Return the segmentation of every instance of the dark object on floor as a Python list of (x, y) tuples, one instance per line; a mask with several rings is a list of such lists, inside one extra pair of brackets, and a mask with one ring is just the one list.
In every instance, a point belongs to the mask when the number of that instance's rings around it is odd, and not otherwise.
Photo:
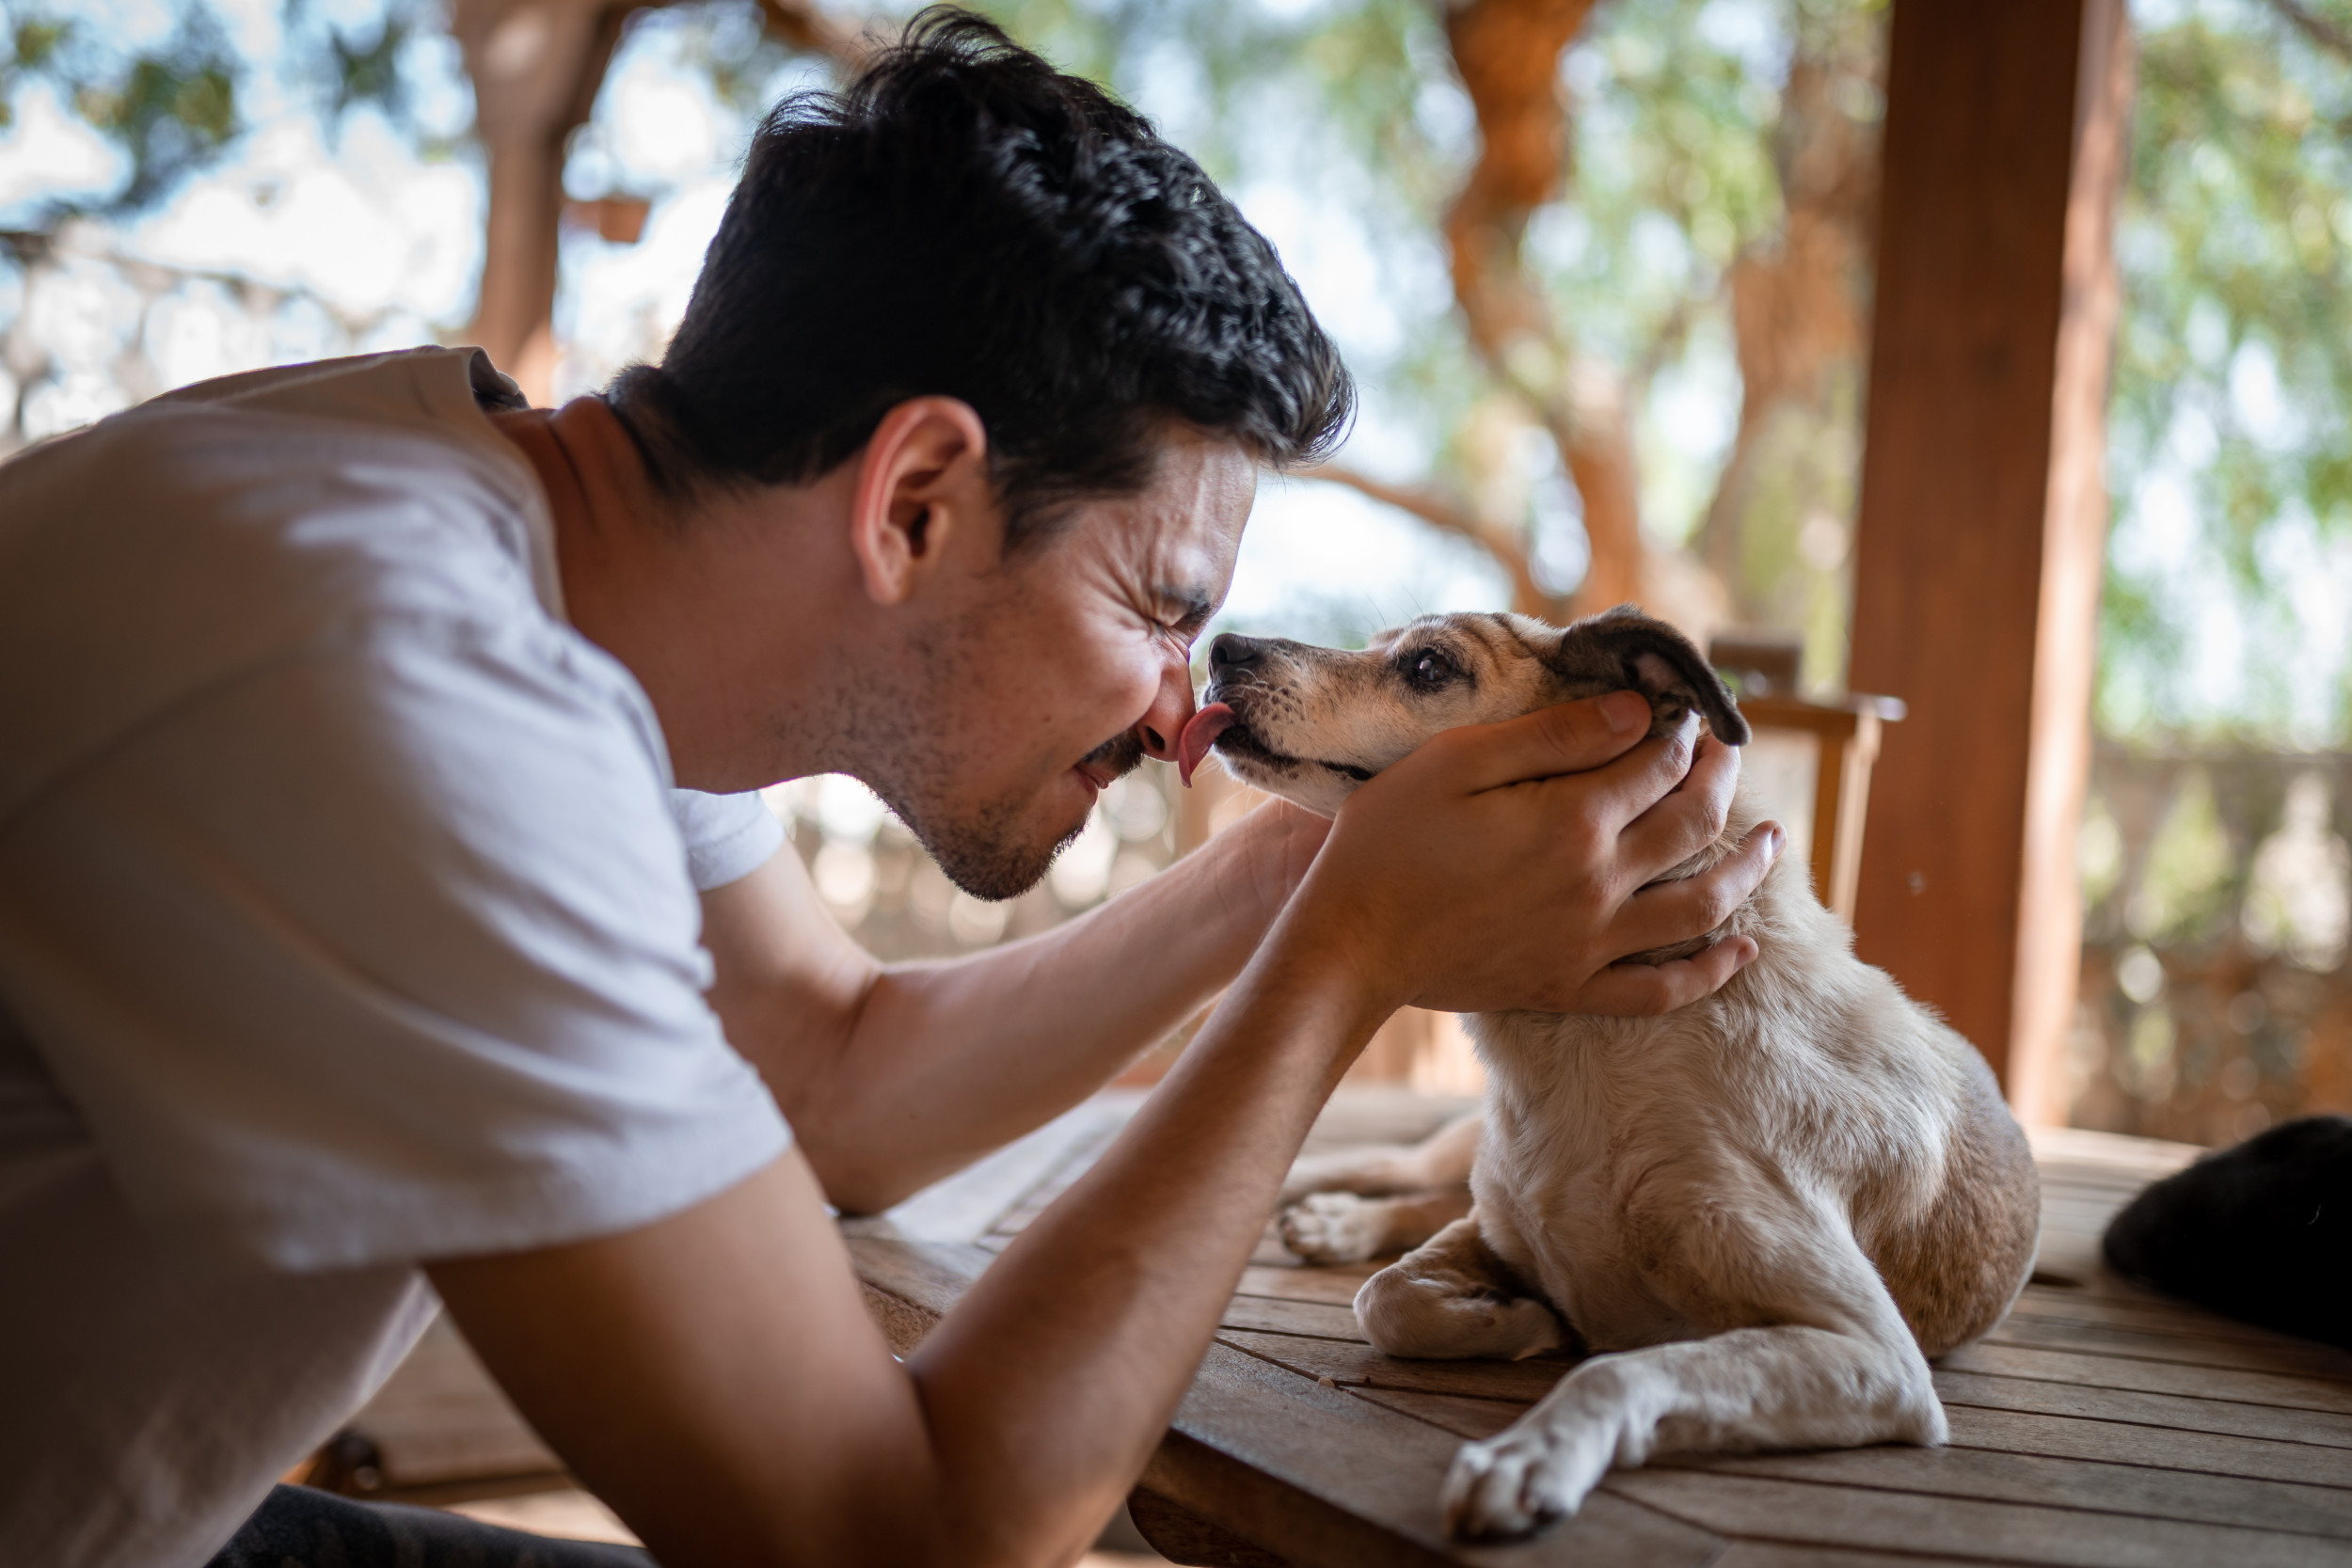
[(654, 1568), (651, 1558), (636, 1547), (548, 1538), (483, 1523), (453, 1513), (395, 1504), (362, 1502), (309, 1487), (280, 1484), (215, 1560), (209, 1568)]
[(2103, 1250), (2108, 1265), (2128, 1277), (2235, 1318), (2352, 1349), (2352, 1118), (2328, 1115), (2290, 1121), (2151, 1185), (2116, 1216), (2104, 1234)]

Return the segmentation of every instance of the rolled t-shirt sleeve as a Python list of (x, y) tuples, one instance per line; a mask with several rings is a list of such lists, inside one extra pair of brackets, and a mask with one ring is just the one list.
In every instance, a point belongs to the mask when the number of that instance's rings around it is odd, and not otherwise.
[[(389, 626), (270, 664), (186, 703), (65, 781), (0, 839), (6, 988), (135, 1210), (158, 1224), (208, 1234), (283, 1268), (333, 1268), (551, 1245), (647, 1223), (729, 1186), (777, 1157), (790, 1134), (755, 1072), (728, 1045), (702, 993), (710, 980), (695, 888), (649, 707), (620, 668), (558, 626)], [(717, 842), (737, 864), (756, 827), (738, 802)]]
[(707, 891), (739, 879), (770, 859), (786, 842), (783, 824), (756, 792), (719, 795), (686, 789), (673, 789), (670, 796), (671, 811), (684, 844), (689, 878), (697, 890)]

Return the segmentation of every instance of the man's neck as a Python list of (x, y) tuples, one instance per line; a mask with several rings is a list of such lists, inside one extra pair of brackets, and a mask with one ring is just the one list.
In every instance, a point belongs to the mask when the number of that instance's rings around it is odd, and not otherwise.
[(663, 731), (679, 784), (716, 790), (751, 788), (817, 765), (786, 752), (787, 732), (808, 733), (785, 714), (763, 711), (781, 689), (763, 671), (822, 669), (825, 660), (799, 658), (794, 644), (820, 648), (830, 637), (826, 602), (842, 603), (829, 589), (821, 546), (779, 571), (778, 552), (794, 530), (792, 493), (761, 497), (759, 518), (745, 515), (752, 503), (684, 507), (655, 490), (632, 438), (601, 399), (581, 398), (557, 410), (537, 409), (492, 416), (500, 430), (532, 464), (547, 494), (567, 616), (577, 630), (620, 661), (645, 689)]

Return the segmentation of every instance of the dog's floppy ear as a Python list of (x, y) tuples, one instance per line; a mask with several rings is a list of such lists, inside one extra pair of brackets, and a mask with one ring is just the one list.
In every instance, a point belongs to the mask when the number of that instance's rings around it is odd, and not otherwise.
[(1635, 605), (1626, 604), (1574, 625), (1562, 633), (1553, 660), (1563, 678), (1575, 681), (1615, 678), (1613, 684), (1644, 691), (1661, 717), (1676, 721), (1692, 706), (1700, 709), (1716, 737), (1732, 746), (1747, 744), (1752, 731), (1723, 681), (1688, 638), (1667, 623), (1643, 613)]

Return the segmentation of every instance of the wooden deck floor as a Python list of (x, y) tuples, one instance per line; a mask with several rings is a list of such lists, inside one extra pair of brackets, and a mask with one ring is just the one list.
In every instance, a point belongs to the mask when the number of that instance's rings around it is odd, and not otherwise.
[[(1386, 1562), (1682, 1564), (1716, 1568), (1943, 1563), (2352, 1565), (2352, 1354), (2233, 1323), (2137, 1290), (2098, 1267), (2095, 1240), (2106, 1218), (2144, 1183), (2182, 1164), (2194, 1149), (2087, 1133), (2052, 1132), (2035, 1139), (2045, 1185), (2044, 1243), (2034, 1283), (1992, 1336), (1946, 1358), (1935, 1372), (1953, 1432), (1951, 1446), (1676, 1461), (1613, 1474), (1581, 1515), (1532, 1544), (1504, 1549), (1454, 1547), (1438, 1528), (1438, 1484), (1458, 1441), (1499, 1432), (1565, 1372), (1571, 1362), (1421, 1362), (1381, 1356), (1361, 1339), (1348, 1304), (1372, 1267), (1304, 1268), (1269, 1242), (1248, 1273), (1136, 1512), (1150, 1531), (1154, 1499), (1171, 1504), (1163, 1548), (1199, 1561), (1310, 1565)], [(1005, 1153), (997, 1170), (900, 1217), (901, 1238), (871, 1225), (853, 1245), (885, 1323), (909, 1342), (988, 1259), (1088, 1164), (1125, 1117), (1118, 1101), (1101, 1103)], [(1341, 1099), (1318, 1130), (1318, 1142), (1378, 1141), (1432, 1126), (1460, 1103), (1373, 1093)]]
[[(1169, 1555), (1198, 1562), (1327, 1568), (1393, 1563), (1666, 1565), (1670, 1568), (1851, 1568), (1943, 1562), (2106, 1565), (2352, 1565), (2352, 1355), (2214, 1317), (2134, 1289), (2098, 1267), (2095, 1238), (2108, 1216), (2145, 1182), (2176, 1167), (2195, 1150), (2095, 1134), (2053, 1132), (2035, 1138), (2046, 1187), (2044, 1242), (2035, 1281), (1996, 1332), (1942, 1363), (1935, 1377), (1950, 1418), (1952, 1445), (1663, 1463), (1613, 1475), (1577, 1518), (1531, 1544), (1508, 1548), (1456, 1548), (1438, 1528), (1438, 1485), (1459, 1441), (1501, 1430), (1568, 1369), (1567, 1361), (1421, 1363), (1378, 1355), (1359, 1336), (1349, 1303), (1369, 1268), (1305, 1269), (1268, 1239), (1244, 1278), (1136, 1510)], [(1106, 1095), (876, 1221), (846, 1226), (876, 1313), (901, 1347), (912, 1344), (1036, 1213), (1081, 1174), (1132, 1112), (1136, 1096)], [(355, 1424), (378, 1445), (388, 1495), (436, 1502), (572, 1485), (445, 1324), (438, 1327)], [(1314, 1146), (1412, 1138), (1469, 1103), (1372, 1089), (1343, 1093), (1318, 1127)]]

